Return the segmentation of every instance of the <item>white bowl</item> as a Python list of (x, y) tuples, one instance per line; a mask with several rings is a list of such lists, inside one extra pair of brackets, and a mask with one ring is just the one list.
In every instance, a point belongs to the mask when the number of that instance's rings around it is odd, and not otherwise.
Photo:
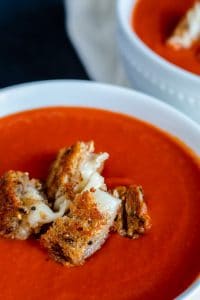
[(176, 66), (161, 57), (154, 52), (147, 46), (141, 40), (132, 29), (130, 21), (131, 15), (137, 0), (118, 0), (117, 6), (118, 40), (118, 44), (124, 66), (130, 82), (134, 87), (142, 91), (157, 97), (174, 106), (182, 111), (200, 123), (200, 76), (195, 75)]
[[(48, 106), (68, 106), (91, 107), (99, 108), (122, 113), (139, 118), (167, 131), (180, 139), (184, 142), (195, 152), (200, 156), (200, 127), (194, 122), (173, 108), (151, 97), (137, 92), (122, 88), (106, 85), (81, 81), (73, 81), (60, 80), (56, 81), (48, 81), (25, 84), (0, 90), (0, 117), (13, 113), (30, 109)], [(200, 279), (198, 279), (177, 299), (190, 299), (194, 300), (200, 299)]]

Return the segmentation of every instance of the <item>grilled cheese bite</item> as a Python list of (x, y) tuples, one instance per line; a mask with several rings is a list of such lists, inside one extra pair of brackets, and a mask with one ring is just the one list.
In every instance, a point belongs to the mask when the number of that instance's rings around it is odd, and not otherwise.
[(69, 265), (70, 266), (83, 264), (85, 260), (100, 248), (107, 238), (111, 227), (113, 223), (120, 205), (120, 200), (112, 196), (106, 192), (99, 189), (97, 190), (91, 188), (91, 190), (84, 191), (76, 195), (73, 201), (69, 206), (69, 212), (63, 217), (56, 220), (46, 233), (41, 236), (41, 243), (44, 248), (46, 248), (50, 256), (55, 260), (65, 265)]
[(47, 197), (44, 195), (42, 183), (38, 180), (34, 179), (29, 180), (29, 174), (17, 171), (9, 171), (3, 175), (0, 180), (0, 235), (6, 237), (6, 238), (19, 239), (23, 240), (28, 238), (31, 234), (36, 233), (40, 231), (42, 225), (52, 222), (57, 218), (62, 216), (66, 209), (66, 204), (64, 203), (59, 207), (57, 212), (53, 212), (48, 205)]
[(69, 148), (67, 147), (60, 150), (51, 168), (46, 184), (48, 197), (54, 204), (55, 210), (59, 204), (64, 201), (68, 207), (70, 203), (74, 198), (76, 194), (84, 190), (90, 179), (94, 174), (97, 174), (96, 177), (100, 174), (103, 168), (105, 160), (110, 156), (106, 153), (100, 153), (98, 154), (94, 153), (94, 142), (93, 141), (86, 143), (82, 142), (78, 142), (73, 145)]
[(122, 186), (116, 187), (112, 192), (113, 196), (120, 198), (122, 201), (116, 217), (113, 229), (123, 236), (133, 239), (139, 238), (142, 235), (148, 232), (151, 227), (151, 219), (149, 215), (146, 203), (145, 203), (143, 190), (141, 186), (132, 185), (128, 187)]
[(191, 47), (198, 40), (200, 40), (200, 2), (199, 0), (194, 3), (194, 4), (186, 13), (183, 18), (182, 18), (178, 24), (170, 37), (167, 41), (167, 44), (177, 50), (182, 49), (187, 49)]

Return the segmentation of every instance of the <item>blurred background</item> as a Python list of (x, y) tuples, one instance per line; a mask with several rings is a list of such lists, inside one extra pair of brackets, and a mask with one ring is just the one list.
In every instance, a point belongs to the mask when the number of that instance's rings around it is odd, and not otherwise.
[(0, 88), (19, 83), (31, 81), (51, 79), (65, 79), (69, 78), (78, 79), (88, 79), (85, 71), (73, 48), (73, 47), (66, 33), (64, 25), (64, 6), (62, 0), (1, 0), (0, 3)]

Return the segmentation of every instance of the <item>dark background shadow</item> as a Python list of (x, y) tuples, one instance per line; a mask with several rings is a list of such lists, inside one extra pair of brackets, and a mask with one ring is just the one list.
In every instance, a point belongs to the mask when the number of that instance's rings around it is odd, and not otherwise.
[(88, 78), (66, 34), (64, 24), (64, 12), (62, 0), (4, 0), (0, 0), (0, 88), (19, 83), (38, 80), (71, 78), (76, 79), (88, 79)]

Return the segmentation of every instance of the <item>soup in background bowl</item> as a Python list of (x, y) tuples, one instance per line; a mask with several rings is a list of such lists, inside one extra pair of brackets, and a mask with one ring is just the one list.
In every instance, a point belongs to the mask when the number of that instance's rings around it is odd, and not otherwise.
[(143, 42), (155, 52), (170, 62), (190, 72), (195, 74), (200, 75), (200, 42), (198, 41), (190, 47), (186, 48), (176, 48), (169, 45), (167, 41), (172, 34), (174, 29), (179, 21), (189, 9), (190, 9), (194, 2), (194, 0), (187, 0), (183, 1), (179, 0), (175, 1), (164, 0), (160, 1), (152, 0), (147, 1), (143, 0), (138, 0), (133, 10), (132, 17), (132, 27), (135, 32)]
[(167, 38), (169, 37), (180, 18), (192, 4), (193, 0), (181, 1), (170, 1), (166, 0), (157, 2), (153, 0), (148, 1), (142, 0), (118, 0), (117, 8), (118, 30), (118, 45), (125, 68), (127, 74), (131, 84), (136, 88), (159, 98), (183, 111), (198, 122), (200, 122), (200, 104), (199, 87), (200, 83), (199, 72), (199, 44), (198, 42), (190, 49), (175, 50), (166, 43)]

